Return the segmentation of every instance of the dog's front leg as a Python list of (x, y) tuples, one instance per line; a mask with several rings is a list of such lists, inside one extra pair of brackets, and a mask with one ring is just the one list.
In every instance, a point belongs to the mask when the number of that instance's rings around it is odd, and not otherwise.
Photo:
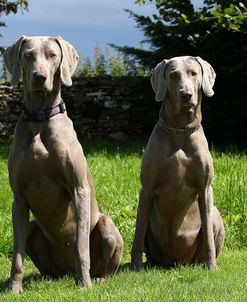
[(138, 271), (142, 268), (142, 254), (144, 250), (144, 241), (149, 221), (150, 209), (151, 203), (153, 198), (153, 194), (150, 194), (143, 189), (141, 189), (140, 192), (138, 210), (137, 212), (136, 227), (134, 240), (131, 252), (131, 268)]
[(24, 271), (23, 270), (23, 260), (24, 256), (27, 237), (28, 228), (29, 220), (29, 210), (27, 204), (21, 199), (15, 197), (14, 202), (12, 208), (12, 221), (13, 225), (14, 245), (12, 260), (11, 274), (10, 279), (10, 285), (11, 289), (14, 293), (18, 294), (22, 293), (22, 283)]
[(212, 270), (216, 268), (216, 254), (214, 238), (213, 227), (212, 214), (213, 216), (213, 194), (212, 187), (209, 185), (205, 190), (199, 193), (199, 204), (201, 220), (202, 220), (203, 237), (205, 252), (204, 250), (205, 256), (205, 264), (208, 269)]
[(86, 188), (80, 188), (76, 190), (75, 195), (76, 223), (77, 221), (76, 238), (76, 283), (80, 286), (87, 287), (91, 287), (90, 268), (90, 249), (89, 245), (90, 229), (90, 187)]

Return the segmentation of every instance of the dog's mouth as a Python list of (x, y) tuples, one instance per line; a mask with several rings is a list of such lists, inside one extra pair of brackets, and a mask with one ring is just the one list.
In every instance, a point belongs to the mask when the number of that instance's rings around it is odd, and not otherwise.
[(49, 92), (52, 90), (52, 87), (48, 87), (47, 83), (46, 82), (44, 83), (40, 83), (32, 82), (30, 86), (29, 85), (29, 90), (31, 91), (35, 91), (34, 92), (36, 91)]
[(182, 103), (181, 108), (184, 109), (188, 109), (188, 110), (194, 107), (194, 104), (190, 102), (191, 103), (187, 102), (189, 103)]
[(189, 108), (193, 107), (195, 105), (192, 103), (184, 103), (182, 106), (182, 107)]
[(44, 91), (42, 92), (50, 91), (45, 87), (44, 86), (38, 87), (36, 86), (32, 86), (30, 90), (33, 91)]
[(185, 103), (181, 104), (181, 108), (180, 106), (181, 111), (185, 112), (189, 112), (193, 111), (194, 107), (195, 107), (193, 103)]

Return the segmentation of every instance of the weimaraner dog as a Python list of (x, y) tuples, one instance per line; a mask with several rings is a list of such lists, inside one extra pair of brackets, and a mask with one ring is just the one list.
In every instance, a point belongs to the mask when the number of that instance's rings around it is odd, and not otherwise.
[[(6, 66), (12, 76), (12, 85), (18, 84), (22, 74), (24, 93), (24, 102), (25, 108), (17, 121), (14, 138), (9, 157), (9, 177), (14, 196), (12, 212), (14, 237), (14, 247), (10, 281), (11, 290), (17, 293), (22, 292), (23, 266), (23, 259), (25, 251), (33, 261), (43, 276), (58, 277), (68, 273), (75, 274), (77, 284), (82, 288), (91, 286), (91, 276), (102, 280), (107, 275), (116, 271), (122, 258), (123, 246), (122, 238), (110, 217), (100, 212), (96, 199), (93, 181), (81, 146), (77, 139), (72, 122), (67, 115), (65, 105), (61, 98), (60, 88), (62, 83), (67, 86), (72, 86), (71, 77), (76, 68), (78, 57), (77, 53), (73, 46), (60, 37), (28, 37), (24, 36), (6, 49), (4, 57)], [(36, 219), (29, 223), (29, 215), (30, 209)]]
[(179, 263), (186, 264), (201, 263), (211, 270), (216, 269), (216, 258), (222, 249), (224, 238), (224, 226), (220, 215), (217, 209), (213, 204), (213, 194), (211, 184), (213, 177), (213, 164), (201, 123), (202, 116), (201, 111), (202, 91), (207, 96), (211, 97), (214, 93), (212, 88), (215, 80), (215, 73), (211, 65), (199, 57), (183, 56), (161, 61), (154, 70), (151, 79), (151, 83), (156, 95), (155, 99), (162, 103), (158, 121), (149, 140), (142, 160), (141, 177), (142, 188), (140, 194), (134, 242), (131, 252), (131, 265), (133, 269), (138, 270), (142, 268), (142, 255), (145, 250), (148, 264), (171, 267)]

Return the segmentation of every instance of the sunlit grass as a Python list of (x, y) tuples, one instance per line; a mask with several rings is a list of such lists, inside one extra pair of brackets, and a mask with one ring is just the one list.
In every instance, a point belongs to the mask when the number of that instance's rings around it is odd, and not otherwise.
[(200, 266), (179, 266), (170, 270), (156, 268), (152, 268), (138, 272), (133, 272), (125, 268), (120, 268), (119, 272), (113, 276), (109, 277), (107, 281), (103, 284), (94, 283), (92, 288), (87, 290), (78, 290), (72, 277), (67, 277), (57, 280), (45, 280), (41, 278), (37, 271), (31, 263), (27, 261), (25, 264), (24, 293), (18, 297), (8, 291), (7, 282), (7, 278), (9, 274), (10, 263), (9, 259), (0, 259), (0, 301), (19, 301), (23, 302), (36, 301), (50, 301), (54, 302), (67, 301), (90, 301), (95, 302), (102, 301), (106, 302), (119, 301), (129, 302), (150, 301), (165, 301), (178, 302), (185, 301), (216, 302), (220, 301), (229, 302), (243, 302), (247, 301), (246, 277), (247, 273), (247, 267), (245, 263), (247, 255), (247, 250), (243, 250), (227, 251), (223, 252), (218, 260), (218, 269), (214, 272), (207, 271)]

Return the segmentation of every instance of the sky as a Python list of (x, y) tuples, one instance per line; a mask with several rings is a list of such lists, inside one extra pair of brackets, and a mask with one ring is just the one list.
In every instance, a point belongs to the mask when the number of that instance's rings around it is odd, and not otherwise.
[[(29, 11), (22, 13), (19, 9), (18, 14), (2, 15), (0, 19), (6, 23), (7, 27), (1, 27), (0, 32), (3, 36), (0, 40), (0, 46), (7, 46), (18, 39), (21, 35), (31, 36), (36, 35), (57, 36), (61, 36), (72, 44), (76, 48), (78, 52), (92, 59), (94, 56), (94, 50), (97, 42), (101, 50), (104, 53), (108, 43), (113, 43), (121, 46), (125, 45), (138, 47), (144, 38), (143, 34), (140, 29), (136, 27), (136, 24), (133, 19), (129, 18), (129, 14), (124, 11), (124, 9), (129, 9), (140, 15), (152, 15), (156, 10), (154, 4), (148, 4), (141, 6), (136, 5), (134, 0), (29, 0)], [(193, 2), (196, 7), (201, 6), (203, 0), (194, 0)]]

